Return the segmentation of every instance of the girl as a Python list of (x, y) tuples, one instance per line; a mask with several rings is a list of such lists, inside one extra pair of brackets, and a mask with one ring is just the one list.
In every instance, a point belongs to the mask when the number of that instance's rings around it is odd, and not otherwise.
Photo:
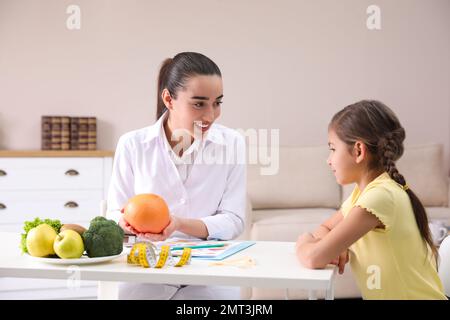
[(320, 226), (313, 234), (309, 233), (301, 235), (297, 242), (297, 257), (304, 266), (311, 268), (324, 268), (329, 262), (339, 266), (339, 273), (343, 273), (345, 264), (349, 261), (364, 299), (446, 299), (437, 271), (437, 250), (431, 239), (426, 212), (420, 201), (406, 183), (405, 179), (398, 171), (395, 163), (402, 155), (405, 132), (393, 111), (379, 101), (361, 101), (345, 108), (332, 117), (328, 130), (330, 155), (327, 161), (340, 185), (352, 183), (356, 184), (352, 194), (343, 204), (340, 210)]
[[(246, 190), (245, 144), (243, 137), (235, 131), (214, 123), (220, 117), (223, 92), (221, 73), (217, 65), (207, 57), (201, 54), (192, 52), (184, 52), (164, 61), (159, 73), (157, 99), (157, 120), (154, 125), (126, 133), (119, 139), (114, 159), (113, 170), (108, 196), (108, 215), (116, 220), (126, 233), (133, 234), (154, 241), (162, 241), (169, 237), (230, 240), (243, 233), (244, 225)], [(143, 193), (154, 193), (163, 197), (167, 203), (171, 213), (169, 225), (159, 234), (139, 234), (122, 217), (120, 211), (131, 197)], [(126, 299), (141, 298), (163, 299), (172, 298), (197, 298), (202, 299), (221, 298), (221, 288), (159, 285), (144, 284), (140, 285), (122, 284), (120, 290), (119, 296)], [(231, 296), (227, 295), (222, 297), (229, 299), (238, 298), (234, 289)], [(224, 156), (235, 161), (223, 162)]]

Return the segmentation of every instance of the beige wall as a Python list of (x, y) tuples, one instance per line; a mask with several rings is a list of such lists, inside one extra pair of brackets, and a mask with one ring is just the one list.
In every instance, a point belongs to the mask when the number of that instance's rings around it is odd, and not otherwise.
[[(113, 149), (118, 137), (125, 132), (154, 122), (156, 77), (161, 60), (180, 51), (198, 51), (210, 56), (222, 68), (225, 96), (221, 123), (236, 128), (280, 128), (281, 143), (285, 145), (316, 145), (326, 143), (326, 126), (332, 115), (347, 104), (363, 98), (377, 98), (391, 106), (399, 116), (407, 132), (407, 145), (437, 142), (445, 144), (447, 160), (450, 140), (450, 0), (430, 0), (265, 1), (173, 0), (169, 1), (75, 0), (0, 0), (0, 149), (40, 149), (40, 116), (44, 114), (89, 115), (98, 117), (99, 149)], [(380, 5), (382, 12), (382, 31), (369, 31), (366, 27), (366, 8), (371, 4)], [(81, 31), (69, 31), (66, 27), (66, 7), (70, 4), (80, 4), (82, 17)]]

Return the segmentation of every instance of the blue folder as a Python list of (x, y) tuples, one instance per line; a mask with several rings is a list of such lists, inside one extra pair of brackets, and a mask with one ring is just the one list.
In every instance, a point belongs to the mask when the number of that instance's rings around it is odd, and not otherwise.
[(229, 248), (219, 255), (214, 257), (208, 256), (192, 256), (192, 259), (208, 260), (219, 261), (224, 259), (251, 246), (255, 244), (255, 242), (253, 241), (243, 241), (243, 242), (236, 246)]

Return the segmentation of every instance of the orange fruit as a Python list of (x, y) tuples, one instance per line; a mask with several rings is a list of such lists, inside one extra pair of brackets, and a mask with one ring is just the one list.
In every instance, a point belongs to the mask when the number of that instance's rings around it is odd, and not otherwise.
[(129, 199), (123, 210), (124, 218), (134, 229), (141, 233), (161, 233), (170, 222), (169, 213), (169, 209), (164, 199), (158, 195), (154, 194), (139, 194)]

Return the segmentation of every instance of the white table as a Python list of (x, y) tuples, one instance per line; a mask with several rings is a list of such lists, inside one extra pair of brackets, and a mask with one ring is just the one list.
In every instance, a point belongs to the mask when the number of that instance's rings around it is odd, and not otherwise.
[[(106, 263), (87, 265), (81, 265), (75, 268), (79, 274), (79, 280), (93, 280), (99, 282), (98, 299), (118, 299), (118, 282), (134, 282), (162, 284), (205, 285), (214, 285), (277, 288), (292, 289), (303, 289), (308, 290), (310, 299), (316, 299), (316, 291), (320, 290), (325, 291), (325, 299), (334, 299), (334, 280), (337, 268), (331, 265), (321, 270), (313, 270), (302, 267), (296, 259), (294, 242), (278, 242), (258, 241), (256, 244), (232, 256), (231, 259), (247, 256), (251, 257), (256, 261), (256, 265), (249, 268), (241, 268), (233, 266), (209, 266), (210, 261), (192, 259), (190, 265), (177, 268), (168, 266), (161, 269), (145, 268), (126, 264), (126, 255)], [(22, 255), (18, 246), (20, 235), (14, 233), (0, 232), (0, 242), (2, 246), (2, 253), (0, 257), (0, 277), (67, 279), (73, 274), (73, 267), (37, 262), (28, 256)]]

